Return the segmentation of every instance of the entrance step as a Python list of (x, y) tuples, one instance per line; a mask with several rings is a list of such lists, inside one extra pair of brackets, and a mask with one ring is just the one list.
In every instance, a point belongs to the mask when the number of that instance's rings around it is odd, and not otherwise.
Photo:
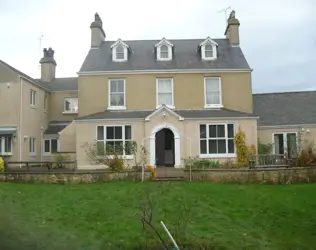
[(170, 181), (184, 181), (184, 177), (157, 177), (157, 178), (153, 180), (155, 181), (162, 181), (160, 182), (165, 181), (163, 182)]
[(171, 167), (158, 167), (155, 169), (158, 178), (182, 178), (184, 177), (184, 173), (183, 169), (178, 169)]

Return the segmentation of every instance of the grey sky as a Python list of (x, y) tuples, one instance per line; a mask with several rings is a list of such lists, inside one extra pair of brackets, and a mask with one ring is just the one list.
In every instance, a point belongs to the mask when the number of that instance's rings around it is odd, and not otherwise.
[(240, 35), (241, 47), (250, 65), (253, 69), (253, 92), (268, 92), (302, 90), (316, 90), (315, 70), (316, 60), (316, 0), (267, 0), (263, 2), (251, 0), (195, 0), (191, 1), (175, 0), (122, 0), (118, 1), (100, 0), (79, 1), (51, 0), (0, 0), (0, 58), (25, 73), (35, 78), (39, 76), (39, 60), (43, 53), (39, 49), (39, 37), (43, 33), (42, 47), (52, 47), (55, 51), (55, 58), (57, 62), (57, 77), (75, 76), (81, 65), (89, 49), (90, 43), (90, 30), (89, 26), (94, 17), (94, 13), (98, 12), (103, 20), (104, 28), (108, 40), (115, 40), (119, 38), (124, 40), (151, 39), (160, 39), (164, 37), (171, 39), (192, 38), (220, 38), (224, 37), (225, 23), (224, 13), (218, 11), (229, 6), (236, 10), (236, 16), (240, 21)]

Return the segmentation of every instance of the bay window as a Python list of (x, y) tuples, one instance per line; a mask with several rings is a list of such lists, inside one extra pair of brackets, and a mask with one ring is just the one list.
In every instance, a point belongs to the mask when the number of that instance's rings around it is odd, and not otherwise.
[(131, 157), (133, 153), (132, 150), (131, 125), (117, 125), (115, 126), (97, 126), (97, 154), (101, 156), (104, 155), (112, 155), (117, 154), (121, 156), (126, 156)]
[(234, 141), (235, 131), (234, 124), (200, 124), (199, 133), (200, 131), (200, 157), (206, 157), (204, 158), (211, 157), (235, 157), (235, 148)]

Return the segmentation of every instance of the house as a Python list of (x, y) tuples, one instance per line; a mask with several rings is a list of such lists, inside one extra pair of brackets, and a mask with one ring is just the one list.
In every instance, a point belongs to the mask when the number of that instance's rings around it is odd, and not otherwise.
[[(41, 64), (41, 79), (33, 79), (0, 60), (0, 154), (19, 161), (51, 159), (55, 152), (71, 153), (77, 158), (78, 169), (92, 169), (104, 167), (90, 164), (83, 145), (97, 143), (99, 150), (106, 146), (119, 150), (122, 144), (125, 148), (120, 154), (127, 164), (133, 165), (135, 159), (129, 147), (132, 141), (145, 146), (149, 153), (148, 157), (149, 165), (181, 167), (184, 158), (197, 155), (201, 158), (224, 160), (236, 158), (236, 148), (234, 144), (234, 136), (239, 128), (246, 132), (246, 143), (257, 145), (257, 137), (269, 138), (269, 133), (281, 131), (268, 129), (264, 125), (272, 122), (259, 102), (265, 102), (261, 95), (252, 95), (251, 69), (240, 47), (239, 34), (240, 23), (232, 10), (225, 32), (225, 38), (183, 39), (175, 40), (164, 38), (160, 40), (127, 40), (107, 41), (101, 18), (96, 13), (91, 26), (91, 46), (76, 78), (55, 78), (56, 64), (53, 49), (45, 49)], [(262, 115), (263, 119), (258, 124), (258, 118)]]

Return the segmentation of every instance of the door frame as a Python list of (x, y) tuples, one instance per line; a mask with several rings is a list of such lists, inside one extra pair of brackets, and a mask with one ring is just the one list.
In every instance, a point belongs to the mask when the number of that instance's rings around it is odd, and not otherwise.
[(156, 140), (155, 142), (156, 137), (156, 133), (165, 128), (169, 129), (173, 132), (174, 136), (174, 166), (175, 168), (179, 168), (181, 167), (181, 163), (180, 144), (180, 135), (178, 131), (173, 125), (166, 123), (162, 124), (159, 124), (153, 127), (151, 131), (150, 142), (150, 165), (154, 167), (156, 167)]

